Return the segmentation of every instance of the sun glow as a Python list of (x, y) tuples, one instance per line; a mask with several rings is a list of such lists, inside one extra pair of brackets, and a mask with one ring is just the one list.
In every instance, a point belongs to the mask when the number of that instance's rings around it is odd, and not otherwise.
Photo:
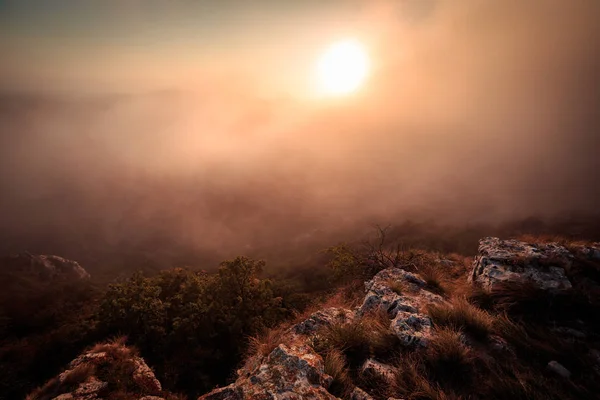
[(361, 43), (355, 40), (344, 40), (333, 44), (326, 50), (317, 62), (316, 70), (318, 89), (322, 94), (336, 96), (349, 94), (357, 90), (364, 82), (367, 77), (369, 70), (369, 58), (364, 48)]

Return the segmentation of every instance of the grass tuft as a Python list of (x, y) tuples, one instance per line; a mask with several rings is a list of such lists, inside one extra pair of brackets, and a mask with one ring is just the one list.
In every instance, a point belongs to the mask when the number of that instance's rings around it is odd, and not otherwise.
[(50, 380), (46, 384), (32, 392), (26, 399), (29, 400), (49, 400), (55, 398), (61, 394), (70, 392), (74, 390), (82, 383), (95, 373), (95, 366), (87, 364), (82, 364), (77, 367), (66, 376), (62, 382), (57, 377)]
[(465, 298), (456, 298), (449, 304), (437, 304), (428, 306), (428, 312), (434, 323), (439, 327), (452, 328), (460, 330), (468, 334), (478, 340), (483, 340), (487, 338), (492, 329), (493, 317), (486, 312), (469, 303)]
[(446, 275), (442, 272), (441, 267), (434, 263), (430, 264), (425, 264), (419, 267), (418, 273), (421, 277), (426, 283), (428, 289), (438, 294), (442, 295), (446, 293)]
[(347, 360), (342, 352), (336, 349), (331, 349), (324, 355), (324, 369), (325, 373), (331, 376), (333, 380), (328, 390), (332, 394), (338, 397), (345, 398), (349, 396), (352, 390), (353, 386), (352, 380), (350, 376), (347, 364)]
[(403, 293), (405, 293), (407, 289), (403, 282), (397, 280), (391, 279), (386, 282), (386, 283), (389, 288), (395, 293), (399, 295), (403, 295)]
[(463, 343), (461, 339), (461, 333), (452, 329), (446, 328), (436, 330), (430, 342), (424, 356), (425, 363), (430, 377), (434, 380), (444, 385), (461, 386), (469, 383), (469, 379), (473, 366), (473, 356), (471, 352)]
[(264, 357), (271, 353), (278, 345), (282, 343), (283, 337), (284, 329), (270, 329), (263, 332), (264, 333), (249, 338), (248, 349), (248, 355), (258, 355)]
[(389, 329), (389, 319), (382, 313), (376, 313), (370, 315), (364, 316), (361, 320), (346, 324), (336, 324), (328, 327), (324, 327), (315, 338), (314, 345), (316, 350), (324, 356), (330, 351), (334, 349), (342, 352), (351, 368), (359, 367), (367, 358), (375, 356), (381, 359), (386, 359), (394, 355), (394, 351), (398, 346), (398, 339)]

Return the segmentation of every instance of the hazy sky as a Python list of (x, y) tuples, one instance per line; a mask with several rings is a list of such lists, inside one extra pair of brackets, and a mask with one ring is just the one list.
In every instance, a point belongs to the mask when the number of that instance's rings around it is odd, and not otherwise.
[(2, 85), (56, 89), (72, 88), (74, 82), (87, 89), (108, 90), (118, 86), (127, 90), (137, 87), (203, 84), (208, 79), (235, 79), (254, 82), (258, 90), (279, 94), (304, 95), (309, 86), (314, 62), (321, 51), (333, 41), (350, 36), (370, 44), (373, 52), (385, 31), (382, 20), (395, 20), (408, 24), (424, 19), (433, 9), (434, 0), (412, 0), (400, 2), (365, 2), (348, 0), (266, 1), (223, 0), (178, 1), (130, 0), (87, 1), (75, 0), (2, 0), (0, 4), (0, 44), (5, 60), (2, 67)]
[[(154, 242), (223, 250), (228, 246), (260, 245), (322, 229), (339, 229), (360, 221), (392, 222), (413, 214), (464, 223), (481, 220), (506, 220), (532, 215), (597, 212), (600, 199), (600, 139), (600, 0), (566, 0), (242, 1), (98, 1), (0, 1), (0, 227), (0, 244), (10, 249), (33, 250), (32, 244), (62, 243), (63, 248), (94, 246), (111, 249), (109, 245)], [(364, 86), (350, 97), (315, 98), (313, 76), (316, 59), (332, 42), (350, 37), (360, 40), (370, 55), (372, 70)]]

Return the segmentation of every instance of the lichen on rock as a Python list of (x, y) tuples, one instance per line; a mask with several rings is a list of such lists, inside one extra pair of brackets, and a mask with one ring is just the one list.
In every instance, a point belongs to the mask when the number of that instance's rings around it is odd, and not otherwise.
[(543, 290), (554, 291), (566, 290), (572, 287), (571, 283), (564, 272), (573, 262), (573, 256), (566, 248), (555, 243), (539, 244), (532, 244), (515, 240), (503, 240), (493, 237), (488, 237), (480, 240), (478, 256), (474, 260), (472, 272), (469, 279), (487, 290), (491, 290), (499, 284), (509, 282), (528, 282)]

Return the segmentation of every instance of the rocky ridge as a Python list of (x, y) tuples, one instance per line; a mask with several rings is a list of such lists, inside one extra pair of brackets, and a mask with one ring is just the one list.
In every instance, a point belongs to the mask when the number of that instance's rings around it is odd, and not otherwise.
[[(230, 385), (201, 396), (198, 400), (277, 399), (330, 399), (337, 398), (327, 391), (332, 379), (324, 370), (322, 357), (311, 348), (309, 338), (325, 327), (355, 321), (372, 312), (384, 312), (390, 320), (389, 330), (397, 336), (402, 346), (417, 348), (426, 348), (433, 332), (433, 323), (427, 312), (428, 305), (446, 303), (445, 299), (428, 289), (427, 284), (419, 274), (409, 272), (399, 268), (389, 268), (381, 271), (365, 284), (366, 294), (362, 303), (356, 310), (330, 308), (318, 311), (289, 330), (286, 339), (291, 345), (281, 344), (267, 356), (256, 360), (238, 372), (238, 379)], [(528, 282), (540, 289), (550, 291), (569, 290), (572, 286), (565, 271), (572, 266), (574, 257), (571, 251), (556, 243), (535, 244), (489, 237), (480, 240), (479, 253), (473, 263), (469, 281), (489, 291), (501, 282)], [(361, 368), (361, 373), (375, 375), (382, 379), (393, 379), (393, 367), (369, 358)], [(590, 258), (600, 259), (600, 246), (595, 245), (577, 249)], [(372, 399), (371, 395), (356, 386), (349, 397), (353, 399)], [(549, 368), (560, 371), (559, 376), (568, 377), (570, 372), (553, 361)]]
[[(397, 337), (402, 345), (408, 347), (426, 347), (432, 330), (432, 322), (425, 310), (428, 304), (445, 302), (442, 297), (427, 290), (425, 281), (417, 275), (398, 268), (390, 268), (381, 271), (365, 284), (366, 295), (361, 306), (354, 310), (339, 308), (329, 308), (315, 312), (306, 319), (290, 328), (285, 335), (285, 344), (280, 344), (268, 355), (254, 360), (238, 371), (238, 379), (230, 385), (202, 396), (198, 400), (277, 399), (337, 399), (327, 391), (333, 379), (325, 371), (323, 359), (311, 346), (311, 340), (322, 329), (338, 324), (350, 323), (370, 313), (382, 312), (386, 314), (389, 320), (389, 328)], [(361, 369), (362, 373), (379, 376), (383, 379), (392, 379), (392, 368), (374, 359), (367, 359)], [(371, 397), (357, 387), (352, 397), (366, 399)]]
[[(365, 283), (365, 295), (361, 304), (354, 309), (331, 307), (319, 310), (286, 330), (269, 351), (251, 356), (237, 372), (237, 377), (233, 383), (200, 396), (198, 400), (285, 399), (338, 399), (329, 391), (334, 378), (327, 373), (324, 359), (314, 347), (315, 340), (326, 328), (360, 322), (372, 314), (384, 315), (389, 324), (389, 332), (396, 337), (400, 346), (415, 351), (425, 351), (436, 332), (429, 310), (432, 305), (453, 307), (445, 298), (433, 292), (421, 275), (398, 268), (385, 268)], [(575, 256), (596, 262), (600, 260), (600, 244), (567, 248), (556, 243), (535, 244), (512, 240), (501, 240), (497, 238), (485, 238), (480, 241), (478, 256), (474, 259), (468, 281), (488, 291), (505, 282), (525, 282), (550, 293), (569, 291), (580, 283), (570, 279), (576, 268)], [(92, 373), (65, 392), (51, 398), (62, 400), (90, 400), (104, 398), (107, 388), (107, 382)], [(161, 395), (161, 385), (141, 358), (133, 356), (130, 363), (131, 380), (144, 395), (137, 398), (148, 400), (161, 398), (148, 396)], [(358, 369), (359, 373), (379, 381), (393, 381), (395, 367), (375, 358), (368, 358)], [(86, 353), (72, 362), (68, 369), (57, 378), (61, 384), (83, 365), (97, 365), (105, 360), (110, 351), (98, 349)], [(553, 359), (546, 367), (559, 379), (570, 379), (571, 371)], [(368, 389), (354, 386), (348, 398), (359, 400), (373, 400)], [(503, 339), (491, 336), (489, 340), (490, 346), (505, 351), (508, 345)], [(440, 265), (447, 266), (452, 261), (444, 260)], [(597, 357), (597, 370), (600, 371), (600, 356)], [(30, 400), (43, 398), (33, 396)]]

